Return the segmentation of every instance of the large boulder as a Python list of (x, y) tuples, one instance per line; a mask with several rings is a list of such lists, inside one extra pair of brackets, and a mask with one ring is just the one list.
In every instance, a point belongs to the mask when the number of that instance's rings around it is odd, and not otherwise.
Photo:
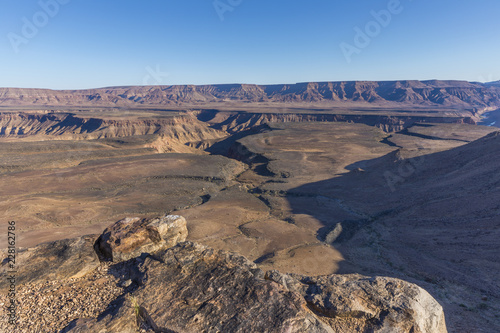
[(277, 271), (267, 271), (266, 277), (303, 296), (307, 302), (309, 308), (338, 332), (404, 332), (421, 333), (425, 332), (440, 333), (447, 332), (444, 314), (442, 307), (428, 292), (414, 284), (399, 279), (384, 277), (368, 277), (355, 274), (312, 277), (290, 274), (282, 274)]
[(96, 241), (94, 248), (102, 261), (109, 261), (118, 262), (128, 260), (139, 256), (143, 253), (152, 253), (175, 246), (178, 243), (186, 240), (188, 232), (185, 218), (175, 215), (166, 215), (160, 218), (149, 219), (131, 218), (122, 219), (106, 229)]

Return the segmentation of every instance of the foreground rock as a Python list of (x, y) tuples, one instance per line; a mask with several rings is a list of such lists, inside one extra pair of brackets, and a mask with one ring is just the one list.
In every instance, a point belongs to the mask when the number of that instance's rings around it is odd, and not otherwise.
[(188, 233), (186, 225), (186, 221), (183, 217), (174, 215), (167, 215), (163, 217), (152, 219), (126, 218), (117, 222), (105, 230), (97, 240), (94, 247), (101, 260), (119, 262), (140, 256), (143, 253), (153, 253), (163, 249), (166, 249), (186, 240)]
[(309, 308), (332, 327), (341, 332), (355, 331), (360, 332), (446, 332), (445, 320), (442, 308), (425, 290), (413, 284), (395, 278), (379, 277), (367, 277), (355, 274), (313, 277), (281, 274), (277, 271), (268, 271), (265, 276), (287, 288), (304, 296)]
[(287, 290), (280, 285), (264, 278), (264, 273), (243, 257), (209, 248), (198, 244), (187, 242), (147, 258), (142, 262), (133, 260), (128, 263), (137, 267), (135, 282), (142, 286), (127, 298), (124, 305), (115, 313), (111, 313), (102, 319), (83, 320), (70, 324), (67, 332), (98, 332), (102, 330), (110, 332), (136, 332), (137, 328), (136, 322), (130, 318), (135, 318), (133, 299), (139, 303), (141, 315), (138, 320), (155, 331), (198, 332), (335, 332), (328, 326), (308, 310), (304, 299), (301, 295)]
[[(26, 249), (19, 249), (16, 258), (16, 282), (18, 285), (33, 282), (73, 278), (80, 278), (93, 271), (100, 266), (98, 257), (92, 247), (97, 235), (89, 235), (71, 239), (45, 243), (41, 244), (34, 248)], [(10, 270), (7, 259), (2, 262), (0, 270), (0, 276), (6, 276)], [(3, 278), (0, 281), (0, 290), (6, 288), (8, 284), (7, 280)], [(7, 251), (2, 251), (3, 259), (7, 257)]]
[[(282, 274), (275, 270), (265, 272), (242, 256), (190, 242), (182, 242), (187, 234), (185, 219), (178, 216), (165, 216), (154, 220), (127, 219), (117, 222), (98, 237), (92, 236), (44, 244), (25, 252), (24, 257), (39, 260), (20, 271), (21, 283), (18, 287), (17, 299), (19, 324), (15, 327), (7, 325), (5, 307), (0, 314), (0, 331), (5, 332), (190, 332), (388, 332), (437, 333), (446, 332), (443, 309), (427, 292), (415, 285), (393, 278), (370, 278), (357, 275), (334, 275), (318, 277)], [(100, 263), (93, 251), (94, 246), (100, 258), (108, 261)], [(4, 305), (9, 301), (2, 292), (0, 300)], [(51, 270), (42, 270), (43, 265)]]
[[(140, 287), (123, 299), (123, 306), (99, 319), (81, 319), (70, 324), (65, 332), (137, 332), (137, 323), (130, 318), (136, 318), (142, 327), (151, 329), (155, 332), (375, 332), (446, 332), (442, 308), (429, 294), (419, 287), (400, 280), (388, 278), (368, 278), (357, 275), (318, 277), (281, 275), (276, 271), (264, 272), (258, 269), (255, 264), (238, 255), (216, 250), (194, 243), (187, 242), (140, 261), (131, 260), (128, 264), (137, 267), (135, 281)], [(137, 307), (138, 315), (133, 312)]]

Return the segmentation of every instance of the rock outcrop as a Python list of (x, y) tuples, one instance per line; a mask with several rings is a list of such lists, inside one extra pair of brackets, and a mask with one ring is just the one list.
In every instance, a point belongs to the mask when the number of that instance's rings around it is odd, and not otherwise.
[[(276, 270), (265, 272), (242, 256), (191, 242), (184, 242), (187, 232), (185, 218), (167, 215), (153, 220), (130, 218), (119, 221), (104, 231), (99, 237), (91, 236), (45, 244), (26, 251), (24, 255), (27, 259), (38, 258), (38, 263), (24, 268), (33, 275), (20, 272), (26, 277), (23, 281), (37, 284), (19, 285), (21, 298), (16, 301), (31, 314), (29, 326), (22, 321), (14, 330), (2, 322), (0, 328), (4, 332), (53, 332), (59, 330), (63, 332), (282, 332), (388, 332), (437, 333), (446, 332), (444, 316), (441, 306), (425, 291), (417, 286), (398, 279), (378, 277), (371, 278), (358, 275), (335, 275), (316, 277), (280, 273)], [(65, 316), (49, 324), (43, 320), (47, 307), (53, 310), (54, 300), (68, 300), (61, 309)], [(101, 260), (114, 260), (98, 264), (97, 255), (92, 254), (92, 240), (98, 238), (93, 245)], [(95, 309), (103, 309), (103, 300), (113, 299), (99, 315), (95, 317)], [(44, 297), (33, 298), (33, 291), (45, 292)], [(91, 307), (89, 303), (100, 302), (89, 312), (81, 307)], [(84, 289), (93, 289), (92, 294), (85, 294)]]
[(118, 262), (134, 258), (139, 256), (143, 253), (152, 253), (172, 247), (178, 243), (186, 240), (188, 232), (185, 219), (183, 217), (174, 215), (167, 215), (163, 217), (152, 219), (126, 218), (121, 220), (104, 230), (103, 234), (98, 238), (94, 246), (95, 251), (99, 256), (100, 260)]
[(255, 264), (238, 255), (212, 249), (195, 243), (185, 242), (138, 263), (132, 262), (140, 273), (135, 275), (136, 283), (141, 286), (130, 295), (134, 298), (124, 299), (125, 306), (120, 307), (117, 312), (108, 314), (99, 320), (78, 320), (70, 324), (65, 332), (135, 332), (134, 305), (139, 309), (138, 321), (155, 332), (397, 332), (446, 332), (442, 307), (426, 292), (417, 286), (397, 279), (387, 278), (368, 278), (357, 275), (329, 276), (315, 278), (280, 274), (277, 270), (264, 273)]
[(227, 136), (225, 132), (213, 129), (197, 119), (194, 114), (188, 112), (183, 114), (176, 114), (165, 117), (154, 116), (146, 117), (124, 117), (116, 119), (105, 117), (89, 117), (83, 112), (70, 113), (55, 111), (36, 111), (18, 113), (0, 112), (0, 138), (14, 137), (19, 138), (36, 136), (43, 139), (72, 140), (87, 140), (137, 136), (157, 136), (156, 142), (150, 142), (149, 146), (160, 152), (174, 151), (188, 143), (209, 140), (216, 140)]
[[(18, 249), (16, 256), (16, 280), (18, 284), (23, 284), (38, 281), (42, 279), (49, 280), (54, 280), (72, 278), (79, 278), (96, 269), (100, 265), (98, 257), (92, 247), (97, 235), (88, 235), (77, 238), (45, 243), (39, 245), (34, 248), (24, 249)], [(2, 263), (0, 270), (2, 276), (6, 275), (8, 270), (8, 259), (5, 259)], [(7, 287), (8, 281), (2, 278), (0, 281), (0, 290)], [(3, 258), (8, 257), (5, 249), (2, 254)]]
[(271, 271), (266, 273), (267, 278), (280, 284), (289, 290), (299, 293), (304, 297), (310, 309), (337, 331), (378, 332), (446, 332), (445, 319), (441, 306), (423, 289), (415, 285), (395, 278), (379, 277), (368, 277), (355, 274), (343, 275), (334, 275), (315, 277), (282, 274), (277, 271)]

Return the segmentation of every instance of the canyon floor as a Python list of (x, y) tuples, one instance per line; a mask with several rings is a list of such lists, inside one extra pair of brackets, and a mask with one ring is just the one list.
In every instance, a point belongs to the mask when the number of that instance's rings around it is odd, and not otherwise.
[[(316, 275), (356, 273), (400, 278), (423, 287), (443, 306), (449, 332), (500, 332), (500, 267), (498, 243), (500, 236), (499, 176), (500, 142), (498, 128), (466, 124), (459, 120), (463, 115), (446, 111), (437, 116), (432, 110), (357, 110), (323, 112), (301, 109), (285, 112), (273, 109), (257, 111), (137, 109), (127, 111), (103, 108), (46, 110), (12, 108), (2, 110), (0, 141), (0, 221), (17, 221), (17, 247), (28, 248), (40, 243), (102, 232), (109, 224), (126, 217), (150, 218), (170, 213), (186, 217), (190, 241), (241, 254), (264, 270), (275, 269), (285, 273)], [(6, 248), (5, 232), (0, 238), (0, 247)]]

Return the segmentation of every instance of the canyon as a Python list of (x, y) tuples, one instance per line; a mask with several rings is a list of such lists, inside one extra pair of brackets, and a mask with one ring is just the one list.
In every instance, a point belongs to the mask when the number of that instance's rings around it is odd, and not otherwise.
[[(500, 86), (493, 84), (435, 80), (431, 81), (333, 82), (265, 86), (241, 85), (117, 87), (75, 91), (11, 88), (0, 88), (0, 221), (17, 220), (17, 245), (22, 251), (88, 235), (98, 235), (113, 222), (127, 218), (150, 219), (170, 213), (186, 218), (189, 243), (207, 247), (199, 251), (197, 245), (180, 245), (178, 256), (206, 256), (207, 248), (244, 255), (246, 270), (278, 271), (298, 281), (306, 281), (305, 276), (351, 276), (357, 274), (403, 280), (426, 290), (443, 308), (448, 332), (500, 331), (500, 292), (496, 283), (500, 269), (496, 241), (499, 237), (498, 174), (499, 128), (482, 125), (484, 115), (500, 109)], [(167, 269), (150, 261), (148, 265), (161, 272)], [(320, 317), (317, 327), (334, 320)], [(0, 246), (5, 249), (7, 240), (2, 235)], [(77, 322), (83, 327), (97, 323)]]

